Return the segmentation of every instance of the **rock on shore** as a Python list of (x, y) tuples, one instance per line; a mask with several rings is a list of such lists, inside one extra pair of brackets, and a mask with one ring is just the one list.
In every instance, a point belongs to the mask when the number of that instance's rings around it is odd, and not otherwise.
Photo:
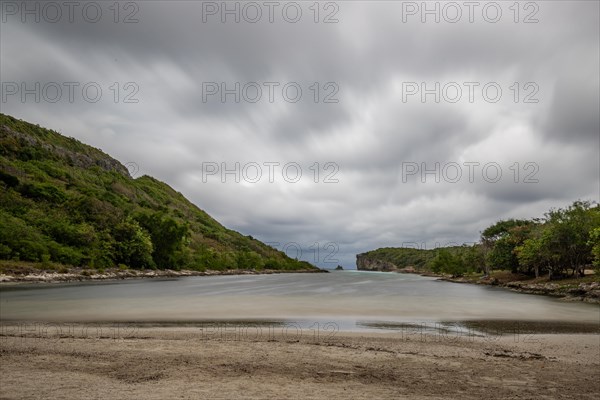
[(561, 283), (560, 281), (550, 282), (533, 282), (526, 280), (519, 281), (501, 282), (497, 278), (491, 277), (475, 280), (462, 277), (461, 278), (443, 277), (439, 279), (441, 280), (457, 283), (479, 284), (503, 287), (515, 291), (522, 293), (544, 295), (556, 297), (569, 301), (582, 301), (592, 303), (600, 304), (600, 282), (581, 282), (576, 285)]
[(96, 280), (113, 280), (139, 278), (171, 278), (193, 276), (239, 275), (253, 275), (266, 274), (289, 273), (316, 273), (329, 272), (324, 270), (226, 270), (222, 271), (214, 270), (199, 271), (185, 270), (116, 270), (109, 270), (105, 272), (100, 272), (95, 270), (83, 269), (74, 269), (65, 273), (61, 273), (53, 271), (46, 271), (32, 272), (22, 275), (12, 274), (10, 275), (0, 274), (0, 283), (16, 283), (25, 282), (34, 283), (36, 282), (41, 283), (70, 282)]

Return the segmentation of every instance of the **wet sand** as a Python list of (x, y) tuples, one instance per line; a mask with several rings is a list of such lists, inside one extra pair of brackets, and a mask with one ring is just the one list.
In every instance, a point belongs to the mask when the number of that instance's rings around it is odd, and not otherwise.
[(357, 333), (343, 332), (282, 330), (272, 326), (178, 326), (157, 327), (120, 325), (99, 327), (73, 326), (72, 330), (58, 330), (49, 325), (42, 329), (35, 325), (4, 325), (0, 334), (0, 399), (38, 398), (43, 399), (75, 398), (98, 399), (238, 399), (243, 398), (262, 399), (281, 398), (304, 399), (482, 399), (558, 399), (596, 399), (600, 393), (600, 336), (596, 333), (572, 334), (542, 334), (525, 331), (519, 334), (489, 335), (453, 335), (405, 330), (392, 333)]

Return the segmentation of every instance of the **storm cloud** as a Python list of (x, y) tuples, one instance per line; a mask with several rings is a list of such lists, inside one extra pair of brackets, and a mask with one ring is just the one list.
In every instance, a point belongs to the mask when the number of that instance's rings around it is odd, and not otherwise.
[(562, 207), (578, 199), (600, 201), (600, 55), (599, 2), (561, 1), (514, 2), (474, 2), (471, 9), (462, 2), (341, 1), (327, 2), (226, 2), (157, 1), (76, 3), (3, 1), (0, 33), (2, 112), (56, 130), (99, 148), (125, 163), (138, 165), (137, 175), (147, 174), (163, 180), (228, 227), (283, 248), (294, 257), (296, 244), (304, 249), (301, 257), (324, 267), (353, 267), (356, 253), (380, 247), (405, 245), (427, 247), (476, 241), (481, 230), (498, 219), (539, 217), (551, 207)]

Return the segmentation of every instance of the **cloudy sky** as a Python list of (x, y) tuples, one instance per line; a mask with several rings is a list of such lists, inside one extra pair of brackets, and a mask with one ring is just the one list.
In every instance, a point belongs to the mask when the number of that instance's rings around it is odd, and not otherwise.
[(574, 1), (500, 2), (449, 3), (392, 1), (264, 2), (139, 1), (135, 2), (21, 2), (2, 1), (0, 36), (2, 112), (57, 130), (101, 149), (130, 166), (134, 175), (148, 174), (168, 183), (226, 226), (297, 254), (296, 245), (303, 248), (302, 258), (326, 267), (354, 267), (356, 253), (384, 246), (434, 247), (438, 244), (474, 242), (484, 228), (498, 219), (539, 217), (551, 207), (564, 207), (576, 199), (600, 200), (599, 69), (599, 1)]

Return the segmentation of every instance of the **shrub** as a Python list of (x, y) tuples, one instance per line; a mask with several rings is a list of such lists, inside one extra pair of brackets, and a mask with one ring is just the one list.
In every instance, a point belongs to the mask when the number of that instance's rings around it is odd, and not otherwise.
[(0, 171), (0, 181), (4, 182), (5, 183), (7, 187), (12, 188), (17, 187), (19, 184), (19, 180), (17, 177), (7, 173)]
[(42, 200), (54, 203), (63, 203), (67, 198), (66, 194), (60, 189), (51, 184), (47, 183), (28, 183), (21, 185), (19, 190), (22, 195), (29, 198), (38, 200)]

